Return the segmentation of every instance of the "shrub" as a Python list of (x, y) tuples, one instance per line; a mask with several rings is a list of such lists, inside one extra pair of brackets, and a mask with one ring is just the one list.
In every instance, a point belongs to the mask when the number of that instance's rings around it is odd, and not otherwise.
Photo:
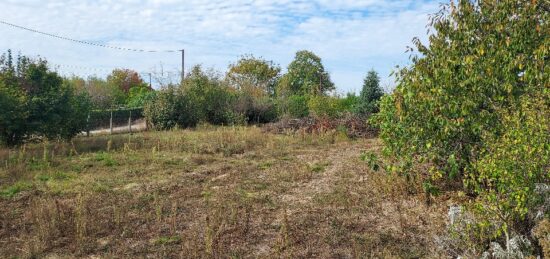
[[(414, 41), (422, 56), (412, 58), (413, 64), (410, 68), (403, 68), (398, 74), (399, 83), (393, 94), (384, 98), (382, 102), (382, 111), (376, 119), (381, 127), (381, 137), (386, 145), (386, 151), (396, 156), (400, 156), (409, 160), (414, 158), (433, 165), (432, 175), (436, 177), (462, 175), (484, 148), (483, 136), (492, 135), (498, 138), (503, 129), (500, 109), (513, 110), (519, 97), (527, 93), (543, 91), (544, 85), (548, 80), (548, 73), (544, 73), (545, 57), (543, 45), (547, 36), (542, 30), (525, 30), (526, 27), (535, 28), (548, 25), (544, 24), (540, 8), (530, 2), (523, 2), (517, 6), (495, 1), (486, 1), (476, 4), (469, 1), (460, 1), (459, 6), (451, 9), (451, 13), (447, 15), (441, 14), (433, 21), (437, 34), (431, 36), (429, 47), (422, 45), (418, 40)], [(509, 17), (519, 17), (510, 21), (491, 17)], [(472, 33), (483, 37), (471, 38)], [(501, 38), (502, 33), (506, 33), (509, 37)]]
[(354, 113), (356, 112), (356, 108), (360, 102), (360, 98), (353, 93), (348, 93), (345, 97), (341, 98), (338, 99), (339, 104), (338, 105), (340, 108), (342, 112), (347, 112)]
[[(436, 31), (429, 39), (429, 46), (425, 46), (417, 39), (413, 40), (420, 55), (412, 57), (412, 65), (397, 72), (398, 84), (393, 94), (382, 98), (380, 113), (374, 119), (380, 127), (380, 136), (385, 145), (384, 153), (389, 156), (392, 163), (389, 169), (408, 174), (414, 172), (412, 166), (422, 163), (428, 165), (429, 170), (413, 173), (422, 178), (427, 173), (425, 185), (429, 191), (437, 192), (436, 183), (442, 180), (464, 179), (467, 192), (476, 196), (483, 206), (477, 206), (479, 213), (498, 215), (498, 222), (486, 222), (512, 228), (510, 221), (521, 220), (521, 216), (531, 209), (537, 197), (531, 195), (534, 182), (549, 182), (547, 155), (549, 123), (541, 118), (548, 115), (550, 93), (547, 86), (549, 81), (548, 60), (549, 15), (542, 1), (473, 1), (461, 0), (435, 15), (431, 23)], [(495, 209), (503, 211), (494, 214)]]
[(550, 118), (550, 111), (547, 104), (542, 100), (531, 97), (522, 98), (521, 105), (512, 110), (502, 114), (503, 122), (502, 135), (496, 137), (492, 135), (483, 136), (483, 140), (487, 145), (473, 165), (466, 182), (479, 196), (475, 205), (477, 212), (483, 216), (486, 222), (481, 222), (486, 224), (490, 222), (502, 222), (500, 228), (493, 234), (497, 236), (501, 233), (505, 233), (508, 238), (508, 231), (513, 230), (517, 233), (527, 232), (526, 224), (515, 225), (516, 222), (524, 222), (530, 209), (536, 207), (543, 201), (535, 191), (537, 183), (547, 183), (550, 178), (550, 136), (549, 132)]
[(318, 117), (326, 117), (333, 118), (341, 114), (344, 109), (340, 106), (341, 104), (340, 100), (336, 98), (332, 97), (324, 96), (313, 96), (309, 98), (307, 105), (311, 115)]
[(280, 114), (286, 115), (295, 118), (301, 118), (309, 116), (308, 101), (308, 97), (301, 95), (292, 95), (285, 99), (279, 99), (279, 106)]
[(127, 106), (130, 107), (143, 107), (147, 100), (152, 97), (153, 91), (148, 87), (141, 86), (138, 86), (130, 88), (128, 95)]
[(177, 126), (183, 128), (196, 126), (199, 121), (199, 118), (196, 104), (192, 102), (192, 99), (180, 92), (178, 92), (173, 88), (169, 88), (158, 92), (151, 98), (147, 101), (144, 107), (144, 115), (148, 123), (154, 128), (158, 130), (164, 130), (171, 129)]
[(235, 100), (235, 96), (225, 84), (217, 77), (213, 71), (205, 71), (199, 66), (195, 66), (185, 80), (181, 89), (191, 105), (196, 105), (197, 110), (200, 120), (216, 125), (225, 124), (230, 124), (228, 116), (232, 111), (232, 104)]
[(278, 116), (277, 107), (273, 99), (266, 96), (262, 97), (255, 97), (245, 92), (241, 92), (237, 94), (233, 109), (235, 113), (243, 116), (247, 122), (256, 123), (265, 123), (272, 122), (276, 120)]

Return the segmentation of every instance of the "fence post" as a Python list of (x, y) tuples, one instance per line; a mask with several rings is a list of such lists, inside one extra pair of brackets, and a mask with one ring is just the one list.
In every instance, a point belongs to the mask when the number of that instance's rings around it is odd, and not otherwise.
[(90, 137), (90, 127), (89, 123), (90, 117), (90, 113), (88, 113), (86, 124), (86, 136), (89, 137)]
[(111, 107), (110, 116), (110, 133), (112, 136), (113, 132), (113, 111)]
[(132, 120), (131, 122), (132, 114), (132, 110), (130, 110), (128, 124), (129, 133), (131, 134), (132, 132), (132, 126), (131, 128)]

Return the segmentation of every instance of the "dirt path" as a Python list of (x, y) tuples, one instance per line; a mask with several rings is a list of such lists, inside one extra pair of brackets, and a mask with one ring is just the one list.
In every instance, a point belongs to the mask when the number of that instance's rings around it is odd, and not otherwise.
[[(133, 132), (138, 132), (143, 131), (147, 129), (145, 120), (138, 120), (132, 123), (131, 130)], [(122, 133), (126, 133), (130, 132), (129, 126), (125, 125), (127, 126), (113, 127), (113, 133), (119, 134)], [(90, 135), (102, 135), (111, 133), (109, 128), (104, 128), (106, 129), (102, 129), (94, 130), (90, 131)]]

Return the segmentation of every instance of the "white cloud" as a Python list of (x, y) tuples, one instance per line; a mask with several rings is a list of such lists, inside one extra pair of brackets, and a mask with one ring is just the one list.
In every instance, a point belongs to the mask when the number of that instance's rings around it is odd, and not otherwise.
[[(359, 90), (365, 71), (373, 67), (380, 72), (386, 84), (390, 82), (388, 75), (394, 65), (403, 64), (408, 57), (403, 52), (414, 36), (424, 36), (427, 14), (437, 12), (438, 4), (432, 1), (396, 0), (282, 0), (278, 1), (260, 0), (207, 1), (199, 0), (5, 0), (0, 3), (0, 16), (5, 21), (48, 32), (78, 39), (131, 48), (154, 49), (187, 49), (187, 64), (201, 63), (222, 70), (241, 54), (250, 53), (271, 59), (285, 67), (298, 49), (310, 49), (322, 57), (340, 91)], [(0, 50), (8, 49), (19, 50), (28, 55), (43, 55), (53, 63), (103, 68), (124, 67), (147, 71), (161, 63), (165, 64), (165, 68), (177, 68), (181, 61), (177, 53), (139, 53), (123, 52), (79, 45), (0, 25), (1, 40)], [(74, 73), (85, 75), (87, 71), (81, 70)]]

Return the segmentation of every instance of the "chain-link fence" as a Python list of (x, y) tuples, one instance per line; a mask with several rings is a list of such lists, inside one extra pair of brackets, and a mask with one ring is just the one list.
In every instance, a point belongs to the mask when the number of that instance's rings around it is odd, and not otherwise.
[(140, 108), (117, 108), (102, 110), (92, 110), (88, 116), (87, 135), (97, 133), (105, 133), (128, 132), (144, 130), (146, 125), (143, 113), (143, 108), (139, 107)]

